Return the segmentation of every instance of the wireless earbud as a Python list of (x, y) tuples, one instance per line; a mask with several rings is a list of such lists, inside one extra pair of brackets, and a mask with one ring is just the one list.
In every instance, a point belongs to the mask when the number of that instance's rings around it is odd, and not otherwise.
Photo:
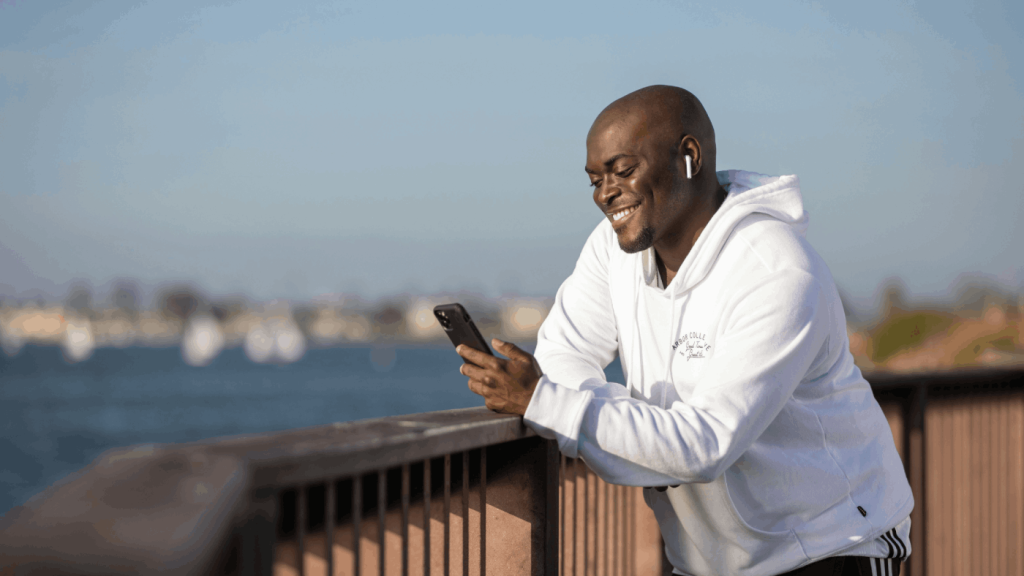
[(685, 155), (686, 169), (686, 175), (687, 179), (692, 179), (691, 164), (691, 158), (689, 155)]

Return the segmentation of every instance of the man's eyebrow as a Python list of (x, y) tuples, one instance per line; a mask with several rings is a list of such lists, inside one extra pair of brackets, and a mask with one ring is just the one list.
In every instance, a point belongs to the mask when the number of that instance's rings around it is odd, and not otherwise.
[(609, 167), (615, 163), (618, 159), (631, 156), (631, 155), (623, 153), (622, 154), (618, 154), (609, 159), (610, 160), (605, 161), (604, 166)]
[[(612, 165), (618, 160), (625, 157), (630, 157), (634, 155), (622, 153), (616, 155), (604, 162), (604, 167), (609, 167)], [(594, 171), (586, 167), (585, 166), (585, 171), (589, 174), (597, 174)]]
[[(610, 166), (615, 163), (615, 161), (621, 158), (627, 158), (633, 156), (632, 154), (617, 154), (604, 161), (604, 166), (606, 167)], [(583, 171), (589, 174), (595, 174), (598, 173), (585, 166), (584, 165)]]

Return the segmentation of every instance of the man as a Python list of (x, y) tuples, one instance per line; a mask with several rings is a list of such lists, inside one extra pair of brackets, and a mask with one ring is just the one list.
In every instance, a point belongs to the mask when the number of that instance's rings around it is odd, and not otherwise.
[[(909, 516), (914, 503), (888, 424), (849, 351), (843, 309), (829, 269), (803, 236), (808, 224), (796, 176), (771, 177), (740, 171), (715, 172), (715, 133), (701, 103), (689, 91), (654, 85), (625, 96), (602, 111), (588, 133), (586, 170), (594, 187), (594, 201), (606, 216), (588, 239), (572, 275), (564, 282), (538, 336), (536, 359), (510, 344), (493, 341), (507, 361), (461, 347), (470, 389), (483, 396), (489, 409), (518, 414), (543, 437), (555, 439), (566, 456), (580, 457), (607, 482), (645, 487), (644, 498), (657, 517), (674, 572), (688, 575), (898, 574), (900, 560), (909, 555)], [(627, 382), (606, 383), (603, 369), (619, 354)]]

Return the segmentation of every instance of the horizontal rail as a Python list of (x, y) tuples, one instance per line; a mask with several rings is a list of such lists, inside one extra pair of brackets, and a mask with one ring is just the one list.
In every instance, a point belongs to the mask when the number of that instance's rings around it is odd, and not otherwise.
[[(254, 488), (288, 485), (332, 477), (349, 476), (504, 442), (535, 436), (518, 416), (496, 414), (482, 407), (476, 407), (348, 422), (281, 432), (216, 438), (195, 443), (176, 445), (182, 447), (201, 447), (240, 458), (251, 467)], [(876, 392), (926, 388), (931, 392), (969, 392), (1024, 387), (1024, 371), (1020, 368), (972, 368), (950, 371), (914, 373), (870, 372), (863, 374)]]
[(216, 453), (234, 456), (246, 462), (250, 469), (253, 489), (270, 488), (321, 481), (325, 478), (353, 476), (445, 455), (535, 436), (534, 432), (524, 425), (520, 417), (497, 414), (483, 407), (479, 407), (357, 421), (283, 432), (222, 438), (196, 443)]
[(973, 367), (935, 372), (865, 372), (864, 377), (876, 392), (885, 392), (895, 389), (927, 389), (931, 392), (956, 392), (961, 391), (978, 392), (987, 389), (1001, 389), (1019, 387), (1024, 387), (1024, 370), (1020, 367), (994, 368), (981, 368)]

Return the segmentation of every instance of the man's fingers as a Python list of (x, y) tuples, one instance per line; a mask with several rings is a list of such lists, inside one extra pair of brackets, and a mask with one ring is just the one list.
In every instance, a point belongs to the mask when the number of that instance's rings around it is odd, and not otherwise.
[(472, 364), (463, 364), (460, 368), (460, 373), (484, 384), (491, 386), (493, 381), (493, 379), (486, 369), (480, 367)]
[(485, 388), (482, 382), (471, 378), (468, 382), (468, 386), (471, 391), (477, 395), (484, 396), (484, 390)]
[(493, 339), (492, 344), (494, 347), (507, 356), (516, 363), (521, 364), (529, 364), (538, 375), (543, 374), (542, 370), (534, 356), (528, 352), (524, 351), (514, 344), (502, 341), (498, 339)]
[(518, 360), (530, 361), (532, 357), (513, 343), (505, 342), (495, 338), (491, 343), (493, 347), (506, 356), (511, 359)]
[(459, 345), (456, 349), (457, 353), (467, 361), (481, 367), (493, 369), (499, 369), (498, 359), (493, 356), (472, 348), (466, 345)]

